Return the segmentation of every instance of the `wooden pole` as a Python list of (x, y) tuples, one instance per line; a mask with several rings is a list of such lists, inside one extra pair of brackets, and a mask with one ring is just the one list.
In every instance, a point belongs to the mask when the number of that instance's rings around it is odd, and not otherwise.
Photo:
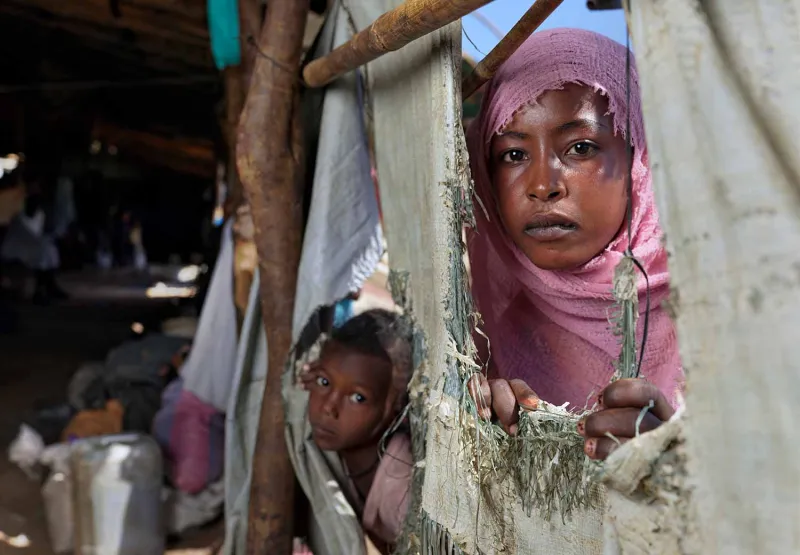
[(309, 63), (303, 70), (303, 79), (306, 85), (312, 88), (321, 87), (333, 81), (340, 76), (372, 61), (389, 52), (395, 51), (415, 40), (444, 27), (479, 8), (491, 2), (491, 0), (407, 0), (401, 6), (384, 14), (368, 27), (357, 34), (351, 39), (325, 56)]
[(537, 0), (507, 34), (500, 41), (495, 47), (475, 68), (462, 82), (462, 97), (467, 98), (473, 94), (496, 73), (499, 68), (524, 42), (560, 5), (563, 0)]
[(270, 0), (261, 33), (249, 90), (240, 122), (237, 152), (239, 175), (250, 203), (255, 228), (255, 240), (259, 259), (260, 297), (268, 345), (268, 369), (253, 460), (246, 554), (251, 555), (288, 555), (292, 552), (294, 489), (294, 475), (284, 439), (284, 413), (281, 392), (281, 374), (292, 343), (291, 330), (296, 281), (302, 242), (302, 191), (303, 157), (299, 107), (299, 70), (304, 29), (310, 0)]

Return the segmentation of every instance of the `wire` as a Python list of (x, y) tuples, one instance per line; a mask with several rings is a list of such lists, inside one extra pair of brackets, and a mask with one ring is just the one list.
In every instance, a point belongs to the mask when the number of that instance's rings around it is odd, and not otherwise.
[(626, 22), (626, 133), (628, 160), (627, 191), (627, 221), (628, 243), (625, 255), (630, 257), (637, 268), (644, 276), (646, 285), (646, 299), (642, 341), (639, 358), (637, 362), (636, 379), (640, 374), (648, 337), (650, 310), (651, 306), (649, 276), (643, 265), (634, 255), (632, 250), (633, 206), (633, 142), (631, 132), (631, 64), (630, 33)]

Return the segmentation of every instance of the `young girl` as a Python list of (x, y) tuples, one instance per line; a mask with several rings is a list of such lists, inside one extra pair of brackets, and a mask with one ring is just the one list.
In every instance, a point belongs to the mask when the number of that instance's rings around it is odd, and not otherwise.
[[(489, 380), (481, 376), (473, 381), (472, 395), (487, 400), (480, 410), (486, 418), (493, 412), (507, 431), (514, 434), (519, 406), (534, 408), (537, 396), (551, 403), (583, 407), (599, 394), (599, 410), (579, 423), (588, 457), (605, 458), (617, 445), (606, 433), (624, 440), (633, 436), (641, 407), (656, 402), (639, 429), (646, 432), (670, 417), (682, 376), (674, 326), (662, 306), (668, 295), (667, 259), (653, 196), (638, 88), (638, 76), (632, 59), (628, 80), (625, 48), (602, 35), (577, 29), (555, 29), (534, 34), (500, 69), (487, 88), (480, 115), (469, 128), (468, 141), (476, 194), (477, 228), (469, 234), (469, 251), (473, 277), (473, 295), (483, 318), (483, 330), (489, 340), (482, 353), (489, 361)], [(642, 380), (620, 380), (607, 388), (621, 346), (609, 328), (613, 272), (629, 244), (649, 276), (651, 305), (647, 343), (642, 366)], [(630, 238), (627, 226), (629, 143), (632, 147), (632, 221)], [(637, 339), (642, 340), (646, 287), (643, 277), (638, 281), (640, 314)]]
[(342, 460), (350, 483), (343, 485), (361, 518), (364, 530), (381, 552), (387, 552), (399, 535), (409, 502), (412, 459), (409, 435), (404, 432), (396, 432), (388, 438), (383, 437), (398, 416), (406, 402), (406, 391), (412, 370), (410, 337), (400, 316), (384, 310), (371, 310), (354, 317), (333, 330), (317, 361), (311, 364), (303, 376), (304, 385), (309, 391), (308, 417), (314, 441), (321, 450), (337, 452)]

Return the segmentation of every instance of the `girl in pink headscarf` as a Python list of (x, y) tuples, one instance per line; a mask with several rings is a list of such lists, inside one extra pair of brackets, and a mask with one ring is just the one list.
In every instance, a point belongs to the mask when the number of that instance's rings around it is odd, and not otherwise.
[[(599, 410), (580, 422), (579, 429), (586, 438), (585, 451), (591, 458), (605, 458), (617, 444), (606, 433), (622, 439), (634, 437), (636, 420), (644, 406), (655, 403), (639, 429), (646, 432), (671, 417), (682, 374), (674, 327), (661, 305), (668, 295), (667, 262), (651, 185), (636, 69), (631, 61), (628, 97), (625, 47), (601, 35), (579, 29), (555, 29), (534, 34), (500, 69), (487, 87), (480, 114), (467, 133), (476, 197), (476, 227), (468, 235), (474, 298), (483, 320), (482, 329), (489, 341), (479, 347), (490, 378), (476, 377), (472, 384), (473, 396), (486, 400), (480, 411), (487, 418), (493, 413), (510, 434), (515, 432), (519, 406), (533, 408), (539, 399), (580, 409), (599, 397)], [(629, 245), (649, 275), (651, 305), (647, 345), (641, 368), (643, 380), (621, 380), (608, 387), (621, 348), (609, 325), (613, 272)], [(627, 225), (629, 142), (633, 147), (631, 236)], [(640, 311), (638, 339), (642, 339), (646, 290), (644, 277), (639, 280)]]

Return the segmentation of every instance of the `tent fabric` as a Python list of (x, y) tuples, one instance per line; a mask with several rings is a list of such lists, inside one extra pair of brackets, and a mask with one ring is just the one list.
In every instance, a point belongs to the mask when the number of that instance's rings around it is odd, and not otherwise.
[(223, 229), (221, 246), (203, 306), (192, 348), (181, 370), (185, 389), (223, 413), (227, 410), (231, 393), (232, 377), (235, 371), (237, 344), (237, 320), (233, 294), (233, 245), (232, 224), (229, 220)]
[(246, 546), (249, 494), (252, 462), (255, 445), (267, 371), (267, 343), (261, 317), (261, 307), (258, 295), (259, 277), (256, 271), (252, 284), (247, 312), (242, 325), (234, 375), (231, 386), (231, 396), (225, 422), (225, 468), (224, 472), (225, 494), (225, 541), (221, 555), (240, 555), (246, 552)]

